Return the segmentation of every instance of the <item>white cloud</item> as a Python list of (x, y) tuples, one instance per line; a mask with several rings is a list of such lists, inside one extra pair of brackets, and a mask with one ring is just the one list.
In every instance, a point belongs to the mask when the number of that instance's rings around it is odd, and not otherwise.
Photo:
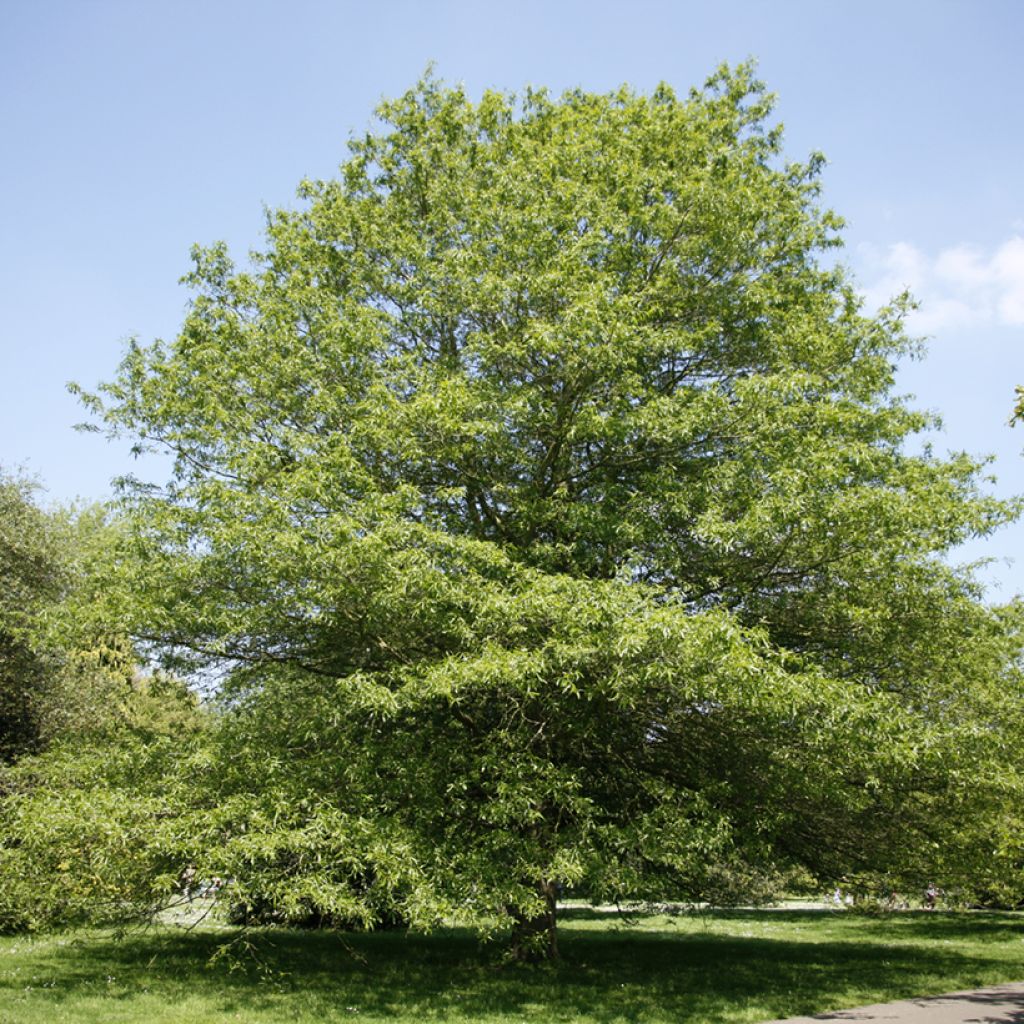
[(865, 245), (858, 248), (859, 275), (868, 284), (862, 290), (869, 309), (875, 309), (905, 290), (909, 290), (921, 306), (911, 317), (908, 325), (912, 331), (931, 333), (941, 330), (987, 325), (1024, 326), (1024, 235), (1015, 235), (989, 254), (970, 244), (945, 248), (933, 257), (911, 243), (899, 242), (884, 250)]

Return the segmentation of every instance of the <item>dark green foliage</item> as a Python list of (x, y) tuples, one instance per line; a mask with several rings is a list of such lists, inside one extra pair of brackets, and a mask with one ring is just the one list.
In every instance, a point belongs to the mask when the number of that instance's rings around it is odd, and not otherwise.
[(67, 585), (67, 566), (62, 557), (56, 524), (34, 504), (31, 483), (15, 476), (0, 476), (0, 762), (11, 761), (20, 754), (37, 749), (43, 741), (46, 696), (59, 669), (59, 660), (40, 641), (36, 620), (50, 606), (57, 602)]

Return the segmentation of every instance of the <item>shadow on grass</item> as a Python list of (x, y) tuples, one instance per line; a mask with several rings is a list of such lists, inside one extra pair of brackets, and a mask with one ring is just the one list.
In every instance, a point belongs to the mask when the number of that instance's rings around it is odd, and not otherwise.
[[(289, 1020), (326, 1020), (375, 1017), (387, 1020), (481, 1020), (509, 1018), (551, 1021), (662, 1021), (721, 1022), (820, 1012), (825, 1006), (854, 1005), (864, 993), (882, 994), (878, 1001), (983, 984), (1014, 971), (998, 948), (1003, 940), (1020, 942), (1021, 920), (1007, 915), (897, 915), (879, 921), (837, 914), (823, 924), (821, 913), (771, 911), (769, 926), (785, 934), (797, 925), (807, 927), (807, 939), (679, 930), (563, 929), (563, 962), (553, 967), (527, 968), (499, 964), (493, 947), (482, 947), (470, 930), (453, 930), (433, 935), (305, 933), (285, 930), (252, 932), (255, 956), (230, 965), (208, 962), (225, 936), (211, 933), (150, 932), (120, 940), (94, 934), (62, 943), (45, 964), (53, 977), (52, 998), (70, 1008), (79, 996), (95, 994), (104, 978), (117, 977), (122, 1001), (144, 990), (170, 1002), (199, 996), (218, 1014), (273, 1020), (287, 1007)], [(767, 922), (764, 913), (733, 911), (709, 915), (716, 926), (734, 930)]]

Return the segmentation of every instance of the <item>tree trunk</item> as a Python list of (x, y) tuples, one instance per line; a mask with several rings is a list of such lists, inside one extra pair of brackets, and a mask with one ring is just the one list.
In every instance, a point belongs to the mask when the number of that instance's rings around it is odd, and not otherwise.
[(521, 962), (532, 962), (555, 961), (559, 959), (556, 924), (557, 890), (555, 882), (549, 879), (543, 879), (536, 883), (536, 889), (544, 900), (544, 909), (542, 913), (529, 918), (516, 909), (508, 908), (515, 920), (512, 934), (512, 943), (511, 948), (514, 959)]

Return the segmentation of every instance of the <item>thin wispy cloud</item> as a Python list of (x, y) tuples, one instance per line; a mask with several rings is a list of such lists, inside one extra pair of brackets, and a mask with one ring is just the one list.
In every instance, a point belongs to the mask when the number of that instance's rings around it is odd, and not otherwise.
[(912, 331), (924, 333), (980, 326), (1024, 327), (1024, 234), (1016, 234), (989, 253), (972, 245), (956, 245), (931, 254), (907, 242), (900, 242), (883, 249), (868, 245), (857, 247), (858, 277), (867, 284), (863, 291), (868, 308), (874, 310), (905, 290), (909, 290), (921, 306), (910, 317), (908, 325)]

